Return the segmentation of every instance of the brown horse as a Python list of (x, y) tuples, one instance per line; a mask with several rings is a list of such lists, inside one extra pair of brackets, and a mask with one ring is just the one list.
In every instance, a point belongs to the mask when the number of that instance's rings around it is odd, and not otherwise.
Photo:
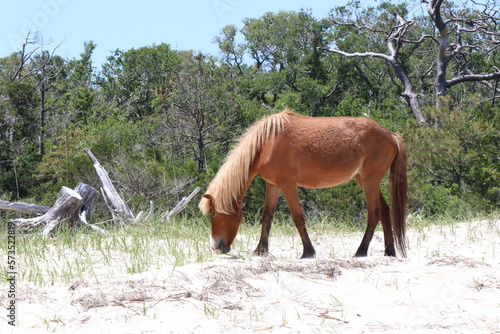
[[(389, 131), (370, 118), (338, 117), (307, 117), (286, 111), (265, 118), (250, 127), (231, 152), (204, 194), (199, 204), (201, 211), (211, 216), (211, 246), (214, 251), (228, 253), (242, 220), (242, 202), (245, 192), (255, 176), (260, 175), (266, 182), (266, 194), (262, 220), (262, 233), (255, 253), (261, 255), (268, 253), (268, 238), (280, 191), (283, 193), (303, 243), (303, 258), (315, 257), (315, 251), (308, 235), (299, 201), (297, 187), (316, 188), (333, 187), (354, 178), (360, 186), (366, 198), (368, 211), (366, 231), (355, 256), (367, 256), (368, 247), (378, 222), (382, 222), (385, 245), (385, 255), (396, 256), (394, 238), (401, 256), (406, 256), (405, 222), (407, 199), (407, 165), (405, 148), (400, 136)], [(380, 184), (389, 167), (392, 210), (390, 210), (380, 191)]]

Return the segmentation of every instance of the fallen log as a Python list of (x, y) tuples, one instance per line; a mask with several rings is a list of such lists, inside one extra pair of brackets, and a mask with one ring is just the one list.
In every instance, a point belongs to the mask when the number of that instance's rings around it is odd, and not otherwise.
[(19, 202), (11, 202), (0, 200), (0, 209), (5, 210), (15, 211), (21, 213), (28, 214), (34, 216), (39, 216), (45, 214), (51, 207)]

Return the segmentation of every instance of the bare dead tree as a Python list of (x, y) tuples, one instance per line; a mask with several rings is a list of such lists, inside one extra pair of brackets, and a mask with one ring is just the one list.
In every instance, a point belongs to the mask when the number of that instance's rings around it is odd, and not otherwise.
[(37, 70), (30, 68), (26, 69), (27, 64), (29, 63), (32, 58), (38, 51), (41, 47), (41, 45), (36, 45), (36, 37), (33, 37), (29, 32), (22, 46), (20, 51), (18, 53), (18, 62), (9, 74), (9, 82), (20, 82), (24, 79), (33, 75)]
[(404, 19), (396, 13), (397, 23), (393, 25), (391, 30), (385, 30), (371, 26), (361, 25), (351, 22), (340, 22), (333, 19), (333, 24), (353, 27), (359, 30), (367, 30), (373, 32), (386, 34), (387, 36), (385, 40), (388, 54), (373, 52), (359, 52), (351, 53), (332, 48), (322, 47), (320, 49), (347, 57), (360, 57), (379, 58), (384, 60), (392, 66), (396, 75), (403, 87), (401, 94), (406, 100), (415, 118), (420, 124), (424, 124), (426, 121), (420, 109), (420, 105), (412, 83), (408, 74), (402, 65), (399, 59), (401, 48), (404, 43), (411, 42), (404, 38), (408, 30), (414, 23), (414, 21)]
[[(472, 52), (480, 52), (485, 55), (493, 55), (500, 47), (500, 32), (498, 28), (500, 21), (500, 7), (495, 0), (490, 0), (484, 3), (472, 0), (467, 1), (473, 6), (466, 11), (465, 3), (460, 6), (458, 10), (452, 6), (444, 6), (445, 0), (422, 0), (437, 32), (437, 37), (432, 34), (424, 34), (416, 39), (408, 37), (410, 29), (415, 26), (413, 20), (408, 20), (402, 17), (397, 13), (392, 13), (396, 19), (390, 30), (378, 27), (332, 19), (334, 25), (352, 27), (359, 31), (385, 36), (385, 42), (389, 53), (364, 52), (349, 53), (339, 49), (324, 47), (320, 49), (347, 57), (364, 57), (379, 58), (384, 60), (391, 65), (403, 87), (401, 95), (405, 97), (415, 117), (419, 123), (425, 123), (426, 121), (420, 109), (420, 105), (409, 75), (400, 62), (400, 51), (404, 45), (421, 46), (426, 40), (437, 45), (437, 54), (435, 66), (435, 91), (437, 108), (441, 107), (439, 97), (447, 95), (450, 87), (466, 82), (481, 82), (494, 91), (494, 98), (499, 92), (496, 83), (500, 76), (500, 70), (496, 70), (488, 73), (476, 73), (471, 65), (466, 63)], [(448, 69), (452, 60), (458, 61), (465, 60), (458, 73), (449, 79)], [(475, 36), (477, 38), (464, 38), (466, 34)]]
[[(463, 17), (451, 7), (447, 8), (443, 7), (444, 0), (431, 0), (422, 2), (427, 3), (427, 11), (439, 33), (438, 50), (436, 62), (436, 73), (435, 86), (436, 96), (438, 97), (447, 95), (449, 87), (465, 82), (480, 81), (494, 81), (500, 78), (500, 71), (485, 73), (474, 73), (470, 66), (465, 66), (463, 73), (447, 80), (447, 70), (449, 62), (467, 54), (475, 50), (487, 54), (494, 53), (500, 46), (500, 31), (497, 30), (500, 18), (499, 14), (500, 8), (495, 1), (489, 1), (485, 4), (474, 1), (470, 1), (477, 9), (476, 15), (470, 15)], [(467, 39), (463, 38), (463, 33), (476, 34), (482, 36), (481, 43), (476, 39)], [(453, 42), (449, 42), (452, 32), (454, 36)], [(438, 106), (439, 108), (439, 99), (437, 99)]]
[[(172, 132), (175, 141), (173, 145), (181, 151), (190, 153), (197, 165), (197, 169), (200, 173), (205, 170), (208, 151), (216, 143), (225, 143), (229, 144), (231, 136), (224, 124), (233, 124), (237, 113), (237, 105), (234, 101), (230, 92), (231, 82), (224, 77), (220, 77), (214, 69), (212, 62), (200, 54), (190, 57), (184, 68), (173, 82), (174, 86), (170, 98), (165, 106), (166, 124), (165, 128)], [(223, 81), (228, 88), (227, 92), (218, 89)]]
[(39, 80), (36, 87), (40, 94), (40, 104), (39, 127), (40, 127), (39, 134), (39, 151), (40, 155), (44, 155), (45, 129), (46, 112), (50, 110), (46, 103), (46, 93), (54, 87), (55, 83), (55, 79), (61, 75), (63, 68), (55, 64), (54, 57), (55, 52), (59, 46), (58, 44), (51, 52), (43, 51), (40, 54), (37, 60), (37, 64), (36, 69), (39, 76)]
[(46, 103), (46, 93), (53, 88), (55, 79), (61, 75), (63, 69), (54, 64), (54, 56), (56, 51), (60, 46), (60, 44), (56, 46), (49, 52), (43, 50), (45, 46), (52, 42), (44, 43), (42, 38), (36, 34), (34, 36), (29, 32), (17, 56), (18, 61), (9, 75), (10, 82), (21, 82), (31, 78), (35, 78), (35, 87), (40, 94), (39, 121), (39, 154), (44, 155), (45, 127), (45, 123), (46, 113), (49, 109)]

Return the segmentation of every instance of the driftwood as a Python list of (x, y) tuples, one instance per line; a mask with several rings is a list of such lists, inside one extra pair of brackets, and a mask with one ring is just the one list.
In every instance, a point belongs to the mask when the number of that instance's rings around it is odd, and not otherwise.
[[(95, 209), (99, 196), (99, 192), (94, 188), (88, 185), (83, 183), (79, 183), (74, 190), (82, 196), (83, 202), (81, 207), (79, 211), (78, 218), (81, 221), (80, 217), (83, 213), (85, 221), (89, 221)], [(76, 220), (75, 217), (72, 217), (73, 220)]]
[(50, 207), (33, 204), (26, 203), (20, 202), (11, 202), (0, 200), (0, 209), (14, 211), (35, 216), (39, 216), (45, 214), (50, 208)]
[(78, 219), (80, 223), (95, 231), (98, 231), (105, 234), (107, 233), (107, 231), (94, 225), (89, 223), (89, 221), (95, 209), (99, 196), (99, 192), (94, 188), (88, 185), (80, 182), (74, 190), (82, 196), (83, 201), (78, 213), (78, 217), (71, 217), (69, 221)]
[(195, 195), (199, 192), (200, 188), (201, 187), (197, 187), (189, 196), (185, 197), (183, 197), (179, 203), (169, 212), (168, 212), (166, 216), (167, 220), (169, 220), (174, 216), (181, 212), (187, 205)]
[(88, 154), (94, 163), (94, 167), (102, 183), (102, 187), (103, 197), (114, 218), (117, 216), (124, 222), (133, 222), (136, 220), (132, 212), (125, 201), (120, 197), (109, 177), (107, 172), (100, 164), (96, 157), (92, 153), (89, 149), (85, 149)]
[[(72, 225), (76, 225), (81, 224), (93, 230), (105, 233), (108, 231), (89, 223), (90, 218), (95, 208), (100, 193), (95, 188), (83, 183), (79, 183), (74, 190), (67, 187), (62, 187), (54, 204), (52, 207), (41, 206), (33, 204), (21, 203), (13, 203), (5, 201), (0, 201), (0, 209), (11, 210), (32, 215), (38, 217), (26, 219), (22, 218), (12, 220), (16, 227), (27, 229), (31, 228), (40, 224), (44, 224), (42, 234), (47, 235), (65, 220)], [(135, 217), (125, 201), (118, 194), (106, 170), (102, 167), (97, 159), (90, 150), (86, 149), (86, 151), (94, 163), (94, 167), (101, 181), (102, 185), (101, 191), (105, 202), (115, 221), (118, 217), (122, 222), (138, 222), (143, 212), (141, 212)], [(200, 191), (200, 187), (197, 187), (189, 196), (183, 197), (181, 201), (170, 211), (161, 216), (169, 220), (182, 211), (196, 194)], [(151, 200), (149, 214), (143, 219), (147, 219), (155, 213), (153, 203)]]
[(106, 233), (106, 231), (88, 223), (95, 206), (99, 193), (92, 186), (81, 183), (73, 190), (67, 187), (62, 187), (53, 206), (47, 212), (41, 216), (27, 219), (21, 218), (12, 220), (16, 227), (23, 228), (31, 228), (40, 224), (45, 224), (41, 234), (46, 236), (56, 227), (66, 220), (73, 225), (80, 223), (94, 230)]
[(44, 223), (45, 225), (42, 232), (43, 235), (48, 235), (56, 226), (62, 222), (64, 218), (76, 216), (83, 200), (79, 194), (73, 190), (67, 187), (62, 187), (54, 205), (50, 208), (48, 212), (39, 217), (27, 219), (16, 219), (11, 221), (18, 227), (23, 228), (32, 227)]

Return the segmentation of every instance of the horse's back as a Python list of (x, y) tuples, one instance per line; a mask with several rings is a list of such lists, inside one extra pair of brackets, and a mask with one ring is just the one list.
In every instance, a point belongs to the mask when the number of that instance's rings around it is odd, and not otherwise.
[(384, 174), (389, 166), (387, 161), (392, 159), (395, 153), (396, 145), (393, 134), (375, 121), (366, 117), (308, 117), (291, 113), (289, 122), (282, 134), (271, 139), (263, 146), (258, 165), (258, 172), (264, 178), (272, 183), (277, 183), (279, 178), (296, 181), (297, 185), (312, 188), (330, 187), (346, 182), (357, 174), (368, 165), (376, 165), (380, 160), (380, 169), (385, 169)]

